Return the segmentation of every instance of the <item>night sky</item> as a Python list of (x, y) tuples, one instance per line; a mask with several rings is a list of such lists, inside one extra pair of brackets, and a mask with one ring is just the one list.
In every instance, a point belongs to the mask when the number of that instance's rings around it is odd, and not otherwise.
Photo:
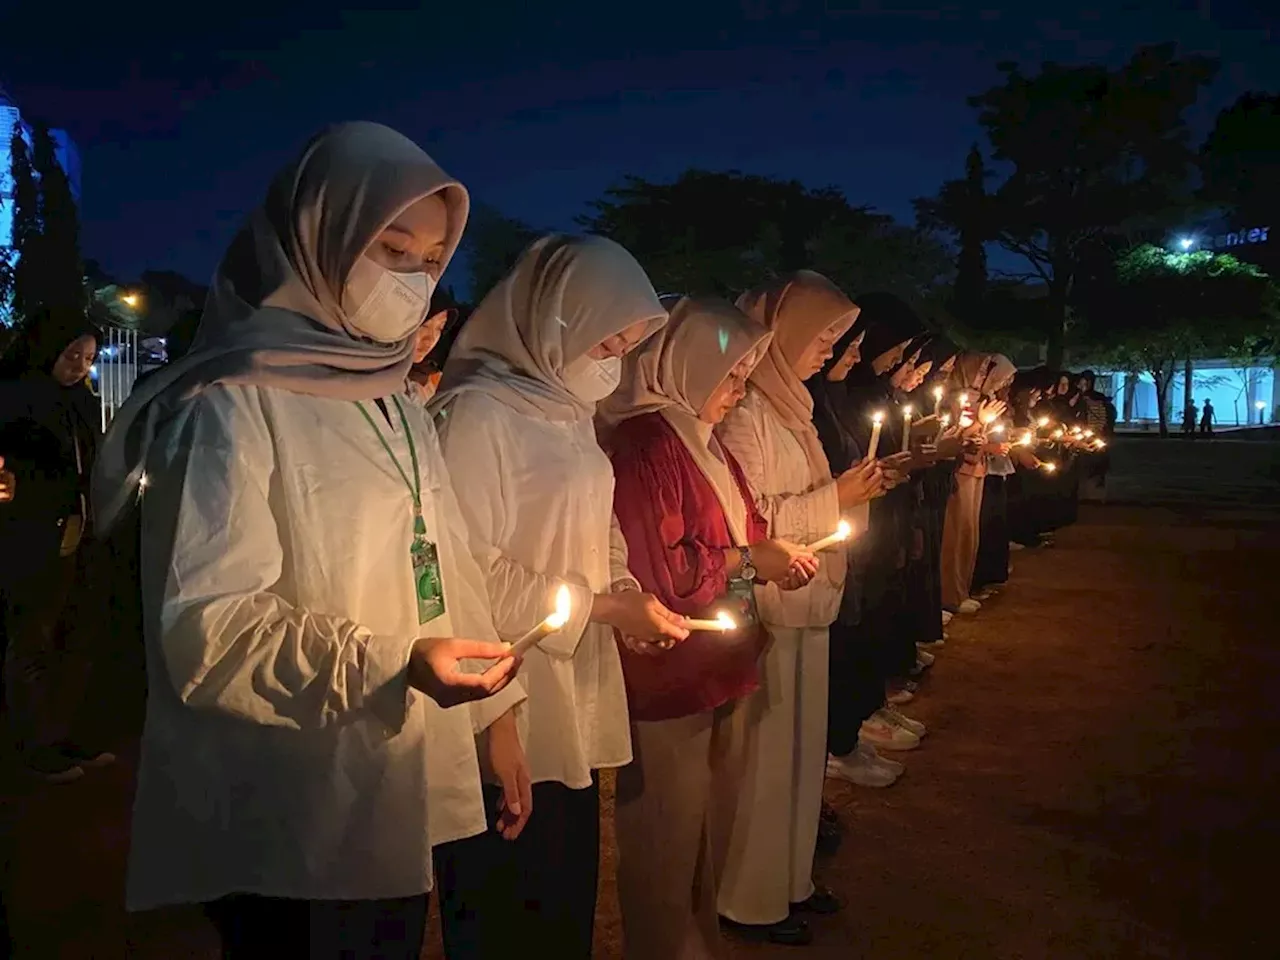
[[(344, 13), (336, 3), (223, 2), (167, 5), (170, 20), (156, 20), (153, 3), (103, 3), (86, 15), (59, 3), (9, 0), (20, 12), (0, 14), (0, 77), (25, 113), (69, 130), (82, 149), (84, 253), (125, 280), (147, 269), (173, 269), (206, 281), (243, 214), (259, 201), (272, 174), (318, 129), (331, 121), (368, 118), (392, 125), (418, 141), (480, 200), (544, 228), (568, 228), (587, 202), (626, 173), (665, 179), (690, 166), (794, 177), (814, 186), (837, 184), (853, 200), (910, 219), (910, 201), (961, 173), (964, 154), (979, 132), (964, 98), (996, 81), (998, 60), (1119, 63), (1140, 43), (1173, 40), (1223, 59), (1221, 76), (1193, 119), (1204, 131), (1218, 109), (1246, 89), (1280, 90), (1280, 55), (1259, 2), (1121, 3), (1122, 11), (1083, 13), (1068, 3), (909, 4), (828, 0), (824, 3), (700, 0), (607, 3), (566, 0), (519, 8), (513, 3), (396, 4), (401, 11)], [(451, 270), (445, 282), (462, 285), (462, 270)]]

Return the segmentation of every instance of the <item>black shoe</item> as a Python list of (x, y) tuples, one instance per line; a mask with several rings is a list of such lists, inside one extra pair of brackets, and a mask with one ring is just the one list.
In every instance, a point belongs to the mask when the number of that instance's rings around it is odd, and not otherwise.
[(813, 894), (805, 900), (798, 903), (792, 903), (790, 906), (793, 913), (804, 913), (827, 916), (836, 914), (843, 909), (843, 902), (830, 890), (821, 886), (816, 886)]
[(812, 942), (812, 934), (807, 923), (799, 918), (791, 916), (777, 923), (760, 925), (736, 923), (725, 918), (720, 918), (722, 929), (742, 939), (757, 942), (791, 946), (806, 946)]
[(835, 855), (838, 851), (843, 838), (843, 830), (838, 821), (834, 823), (824, 819), (820, 821), (816, 840), (815, 853), (821, 857), (830, 857)]
[(820, 818), (821, 822), (825, 823), (838, 827), (840, 826), (840, 821), (838, 813), (835, 808), (824, 800), (821, 805)]

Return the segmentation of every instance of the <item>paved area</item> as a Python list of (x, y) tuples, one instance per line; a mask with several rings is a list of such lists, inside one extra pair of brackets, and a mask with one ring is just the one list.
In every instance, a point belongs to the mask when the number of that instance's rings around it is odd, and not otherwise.
[[(1269, 687), (1280, 666), (1280, 636), (1274, 613), (1280, 542), (1280, 511), (1212, 502), (1172, 508), (1088, 507), (1054, 549), (1017, 553), (1012, 583), (976, 617), (956, 624), (922, 696), (907, 709), (931, 727), (922, 749), (904, 756), (908, 773), (884, 792), (829, 784), (829, 798), (841, 809), (849, 834), (837, 857), (821, 866), (821, 879), (849, 898), (845, 913), (817, 924), (817, 943), (794, 956), (825, 958), (1178, 958), (1246, 960), (1276, 956), (1273, 879), (1280, 848), (1275, 799), (1280, 793), (1280, 701)], [(120, 908), (131, 779), (129, 762), (76, 784), (9, 795), (8, 804), (19, 838), (10, 883), (21, 956), (37, 958), (213, 958), (217, 950), (207, 930), (192, 912), (127, 919)], [(607, 880), (602, 889), (597, 957), (619, 958), (616, 892)], [(788, 949), (733, 945), (734, 958), (789, 954)]]
[(1119, 436), (1110, 444), (1112, 468), (1107, 484), (1109, 498), (1130, 503), (1177, 503), (1187, 505), (1212, 503), (1280, 505), (1280, 437), (1269, 433), (1272, 439), (1240, 438), (1159, 439), (1152, 437)]

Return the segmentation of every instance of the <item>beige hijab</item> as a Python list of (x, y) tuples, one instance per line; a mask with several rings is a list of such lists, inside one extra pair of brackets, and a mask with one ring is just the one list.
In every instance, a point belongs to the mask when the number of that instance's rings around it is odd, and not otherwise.
[(526, 414), (560, 422), (592, 418), (596, 408), (577, 399), (564, 384), (564, 369), (607, 338), (640, 321), (647, 323), (646, 338), (665, 325), (667, 314), (642, 268), (632, 255), (616, 242), (597, 236), (574, 237), (553, 234), (534, 243), (521, 257), (513, 269), (486, 297), (464, 326), (451, 351), (431, 411), (438, 415), (462, 392), (481, 391)]
[(748, 545), (747, 507), (711, 424), (701, 421), (698, 413), (736, 365), (751, 355), (758, 361), (773, 334), (726, 301), (713, 298), (683, 298), (672, 308), (668, 325), (625, 359), (621, 388), (601, 405), (596, 419), (605, 433), (624, 420), (658, 411), (678, 435), (706, 477), (722, 507), (735, 545)]
[(821, 484), (831, 479), (831, 470), (812, 419), (814, 400), (794, 370), (794, 363), (819, 336), (834, 324), (840, 323), (839, 335), (848, 330), (858, 316), (858, 308), (834, 283), (818, 273), (804, 270), (742, 295), (736, 304), (743, 312), (775, 333), (765, 356), (752, 374), (751, 381), (764, 396), (804, 450), (809, 462), (814, 483)]
[(1008, 384), (1016, 374), (1016, 366), (1006, 357), (1002, 355), (966, 351), (959, 356), (953, 370), (951, 379), (954, 389), (975, 391), (986, 396), (991, 396)]
[(351, 327), (341, 298), (351, 268), (379, 233), (410, 205), (427, 196), (440, 193), (448, 208), (448, 226), (441, 271), (455, 252), (470, 209), (467, 191), (413, 142), (388, 127), (364, 122), (338, 125), (319, 134), (273, 182), (264, 201), (238, 233), (219, 266), (190, 352), (139, 383), (114, 419), (99, 456), (93, 480), (93, 497), (99, 529), (108, 531), (136, 499), (137, 487), (152, 440), (179, 406), (215, 382), (270, 386), (303, 394), (356, 401), (374, 399), (400, 393), (412, 358), (413, 334), (398, 344), (379, 344), (361, 338)]

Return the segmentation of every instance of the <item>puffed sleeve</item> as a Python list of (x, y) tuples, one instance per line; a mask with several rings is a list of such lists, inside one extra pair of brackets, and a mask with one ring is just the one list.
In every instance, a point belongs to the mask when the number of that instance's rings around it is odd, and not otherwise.
[(251, 388), (214, 387), (199, 396), (156, 446), (147, 469), (152, 479), (144, 498), (144, 553), (168, 557), (160, 611), (160, 651), (171, 682), (181, 700), (192, 708), (216, 711), (264, 725), (311, 729), (347, 722), (369, 711), (394, 731), (402, 728), (409, 704), (407, 665), (414, 636), (379, 636), (354, 621), (293, 606), (273, 590), (282, 575), (283, 553), (268, 494), (276, 467), (271, 440), (257, 392)]

